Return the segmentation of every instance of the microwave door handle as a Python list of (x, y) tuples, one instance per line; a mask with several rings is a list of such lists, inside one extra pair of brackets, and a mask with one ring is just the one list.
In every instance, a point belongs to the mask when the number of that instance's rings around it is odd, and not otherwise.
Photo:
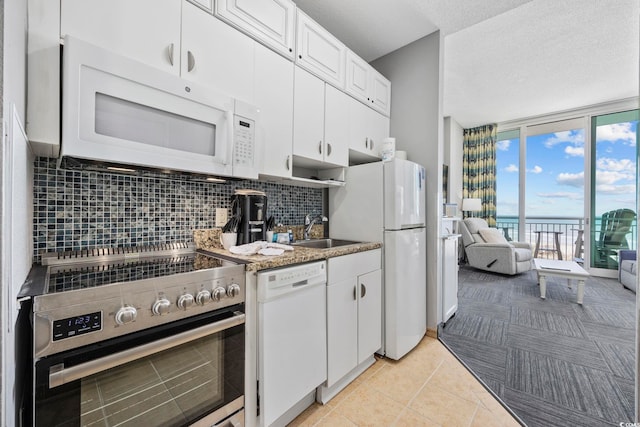
[(49, 372), (49, 388), (57, 387), (107, 370), (193, 341), (228, 329), (245, 323), (245, 313), (236, 312), (232, 317), (185, 332), (178, 335), (170, 336), (129, 349), (80, 364), (66, 368), (62, 364), (51, 366)]
[(235, 147), (235, 141), (233, 129), (234, 127), (234, 112), (230, 110), (226, 112), (226, 122), (228, 135), (228, 139), (231, 143), (226, 146), (230, 148), (230, 152), (227, 152), (225, 156), (226, 159), (225, 164), (232, 164), (232, 157)]

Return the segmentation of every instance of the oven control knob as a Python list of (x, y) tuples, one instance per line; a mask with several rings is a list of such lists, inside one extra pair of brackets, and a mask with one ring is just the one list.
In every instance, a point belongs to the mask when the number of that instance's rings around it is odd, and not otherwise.
[(239, 295), (241, 290), (239, 285), (234, 283), (234, 284), (229, 285), (227, 288), (226, 293), (228, 297), (233, 298), (238, 295)]
[(187, 293), (187, 294), (182, 295), (178, 298), (177, 305), (179, 309), (185, 310), (191, 306), (192, 306), (194, 302), (194, 298), (193, 295)]
[(210, 300), (211, 296), (210, 292), (207, 290), (202, 290), (197, 293), (196, 298), (196, 303), (200, 305), (204, 305), (206, 303)]
[(212, 293), (212, 299), (215, 301), (220, 301), (221, 299), (222, 298), (226, 296), (226, 289), (220, 286), (214, 289)]
[(116, 312), (115, 316), (115, 320), (118, 325), (123, 325), (135, 321), (137, 315), (137, 311), (135, 307), (129, 306), (123, 306)]
[(152, 307), (152, 311), (154, 315), (159, 315), (168, 314), (170, 309), (171, 303), (169, 300), (163, 297), (155, 301)]

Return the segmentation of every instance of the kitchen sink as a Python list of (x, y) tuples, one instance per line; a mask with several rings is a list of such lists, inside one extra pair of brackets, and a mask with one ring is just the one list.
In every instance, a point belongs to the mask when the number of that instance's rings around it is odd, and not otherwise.
[(331, 248), (362, 243), (362, 242), (347, 240), (327, 238), (328, 239), (320, 239), (302, 240), (295, 242), (290, 245), (295, 246), (299, 246), (308, 248), (325, 249)]

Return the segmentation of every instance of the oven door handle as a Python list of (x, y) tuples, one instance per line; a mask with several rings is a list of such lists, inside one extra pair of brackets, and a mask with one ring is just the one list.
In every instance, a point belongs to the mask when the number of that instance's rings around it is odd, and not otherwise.
[(232, 317), (173, 336), (164, 338), (117, 353), (89, 361), (82, 364), (65, 368), (62, 363), (50, 367), (49, 376), (49, 388), (57, 387), (107, 370), (169, 349), (245, 323), (245, 313), (235, 312)]

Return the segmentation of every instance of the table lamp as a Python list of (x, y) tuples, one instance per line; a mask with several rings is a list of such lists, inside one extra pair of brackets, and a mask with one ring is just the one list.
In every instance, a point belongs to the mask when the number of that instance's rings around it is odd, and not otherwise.
[(481, 211), (482, 209), (482, 202), (480, 198), (467, 198), (462, 200), (462, 205), (461, 210), (463, 211), (474, 212)]

